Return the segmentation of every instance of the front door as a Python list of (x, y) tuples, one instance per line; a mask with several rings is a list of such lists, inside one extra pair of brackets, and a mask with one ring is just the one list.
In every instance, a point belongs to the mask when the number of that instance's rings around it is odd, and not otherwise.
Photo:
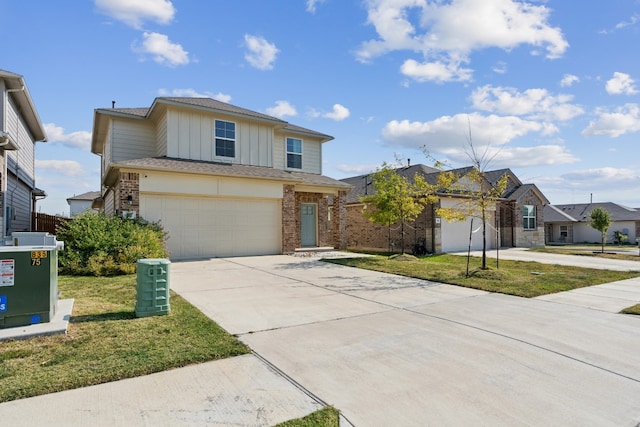
[(316, 229), (317, 220), (316, 211), (316, 204), (304, 203), (301, 206), (301, 243), (302, 247), (308, 247), (317, 246)]

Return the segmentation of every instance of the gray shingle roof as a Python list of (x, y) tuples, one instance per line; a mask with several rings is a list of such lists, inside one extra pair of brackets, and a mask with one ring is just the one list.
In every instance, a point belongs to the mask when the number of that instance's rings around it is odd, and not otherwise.
[(544, 213), (545, 222), (565, 222), (569, 221), (574, 222), (590, 221), (590, 213), (595, 207), (599, 207), (609, 212), (612, 221), (640, 221), (640, 209), (627, 207), (622, 205), (610, 202), (603, 203), (572, 204), (558, 205), (546, 205)]
[[(507, 189), (507, 193), (503, 194), (503, 198), (516, 201), (523, 195), (534, 188), (544, 199), (544, 197), (534, 184), (522, 184), (518, 178), (514, 175), (510, 169), (501, 169), (499, 170), (485, 172), (485, 178), (490, 185), (495, 186), (500, 179), (506, 174), (510, 174), (514, 179), (516, 185), (512, 188)], [(354, 177), (347, 178), (340, 180), (353, 186), (352, 190), (347, 197), (347, 203), (358, 203), (361, 196), (375, 193), (375, 189), (373, 188), (371, 174), (367, 174)], [(410, 166), (397, 168), (396, 170), (400, 175), (412, 180), (416, 173), (422, 174), (426, 182), (433, 185), (437, 184), (438, 176), (441, 171), (438, 169), (420, 164)], [(471, 171), (474, 167), (463, 167), (450, 171), (459, 176), (463, 176)]]
[(192, 173), (196, 173), (232, 177), (237, 177), (289, 181), (293, 184), (303, 184), (313, 186), (318, 186), (338, 188), (342, 190), (348, 190), (350, 186), (340, 181), (321, 175), (299, 172), (292, 172), (268, 167), (252, 166), (237, 164), (190, 160), (166, 157), (152, 157), (123, 161), (111, 166), (115, 167), (131, 167), (139, 169), (145, 169)]
[(86, 201), (93, 200), (101, 196), (100, 192), (96, 191), (91, 191), (89, 192), (84, 193), (65, 199), (68, 201), (75, 200), (82, 201)]

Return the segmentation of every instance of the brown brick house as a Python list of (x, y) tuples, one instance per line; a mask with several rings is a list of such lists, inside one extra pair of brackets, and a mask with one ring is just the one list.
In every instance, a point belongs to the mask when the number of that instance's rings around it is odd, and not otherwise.
[[(544, 246), (544, 206), (549, 202), (534, 184), (523, 184), (509, 168), (485, 172), (486, 185), (495, 185), (504, 175), (508, 175), (508, 184), (504, 193), (489, 214), (487, 248), (504, 247), (529, 247)], [(465, 195), (455, 196), (441, 192), (437, 204), (427, 206), (412, 225), (405, 230), (405, 251), (413, 251), (415, 246), (424, 247), (428, 253), (436, 253), (462, 251), (468, 249), (470, 231), (477, 231), (472, 234), (471, 243), (472, 249), (480, 249), (482, 245), (482, 236), (478, 229), (481, 223), (479, 219), (474, 219), (472, 230), (470, 218), (463, 222), (450, 222), (436, 215), (437, 207), (454, 206)], [(362, 214), (365, 205), (360, 201), (360, 197), (374, 192), (371, 175), (367, 174), (341, 180), (352, 186), (352, 190), (347, 196), (347, 248), (357, 250), (400, 251), (401, 233), (399, 224), (388, 227), (370, 222)], [(411, 180), (416, 173), (421, 174), (428, 183), (435, 184), (440, 170), (419, 164), (395, 169), (399, 174)], [(452, 171), (462, 177), (472, 168), (463, 168)]]
[[(95, 110), (91, 152), (101, 156), (102, 161), (100, 205), (107, 214), (140, 216), (151, 221), (160, 221), (169, 236), (167, 243), (172, 259), (177, 259), (288, 253), (303, 247), (346, 247), (346, 213), (344, 203), (350, 185), (321, 175), (322, 144), (334, 138), (322, 133), (293, 125), (274, 117), (207, 98), (163, 98), (156, 98), (150, 108), (116, 108)], [(328, 221), (329, 195), (335, 215), (332, 221)]]

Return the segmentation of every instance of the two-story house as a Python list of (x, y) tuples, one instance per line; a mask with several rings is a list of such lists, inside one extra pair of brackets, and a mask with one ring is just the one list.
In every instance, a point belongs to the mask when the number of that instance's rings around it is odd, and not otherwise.
[(150, 221), (159, 221), (168, 234), (167, 245), (172, 259), (293, 253), (298, 248), (323, 247), (346, 248), (346, 195), (351, 187), (347, 184), (322, 175), (322, 145), (333, 138), (322, 133), (296, 126), (277, 118), (207, 98), (159, 97), (147, 108), (108, 108), (95, 110), (92, 140), (92, 152), (102, 157), (101, 178), (101, 204), (105, 213), (141, 217)]
[(44, 196), (44, 192), (35, 187), (35, 143), (39, 141), (46, 142), (46, 134), (35, 107), (34, 103), (28, 90), (23, 76), (11, 72), (0, 70), (0, 229), (1, 237), (9, 236), (13, 231), (31, 231), (31, 220), (36, 200)]

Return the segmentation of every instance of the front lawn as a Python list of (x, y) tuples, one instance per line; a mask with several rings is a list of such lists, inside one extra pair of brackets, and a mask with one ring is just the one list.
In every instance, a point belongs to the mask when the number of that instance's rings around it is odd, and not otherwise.
[(412, 261), (405, 261), (382, 256), (336, 259), (325, 259), (324, 261), (338, 264), (384, 272), (477, 289), (525, 297), (534, 297), (589, 286), (617, 281), (640, 276), (640, 271), (624, 272), (601, 270), (519, 261), (499, 260), (499, 269), (495, 269), (495, 259), (487, 259), (489, 270), (479, 270), (481, 259), (477, 257), (472, 257), (470, 267), (471, 277), (465, 277), (467, 257), (443, 254), (418, 258)]
[(627, 314), (640, 315), (640, 304), (638, 304), (633, 306), (632, 306), (622, 310), (621, 313)]
[(19, 341), (4, 342), (0, 344), (0, 397), (1, 402), (134, 377), (192, 364), (249, 353), (248, 348), (176, 294), (170, 293), (170, 314), (143, 318), (135, 318), (136, 275), (112, 277), (79, 277), (61, 276), (58, 281), (62, 299), (74, 298), (75, 302), (67, 334)]
[(640, 261), (639, 251), (637, 246), (625, 245), (621, 246), (615, 245), (606, 245), (603, 254), (601, 245), (594, 245), (582, 244), (580, 245), (560, 245), (556, 246), (548, 245), (543, 248), (533, 248), (528, 250), (540, 252), (553, 253), (568, 255), (588, 256), (595, 257), (621, 260)]

